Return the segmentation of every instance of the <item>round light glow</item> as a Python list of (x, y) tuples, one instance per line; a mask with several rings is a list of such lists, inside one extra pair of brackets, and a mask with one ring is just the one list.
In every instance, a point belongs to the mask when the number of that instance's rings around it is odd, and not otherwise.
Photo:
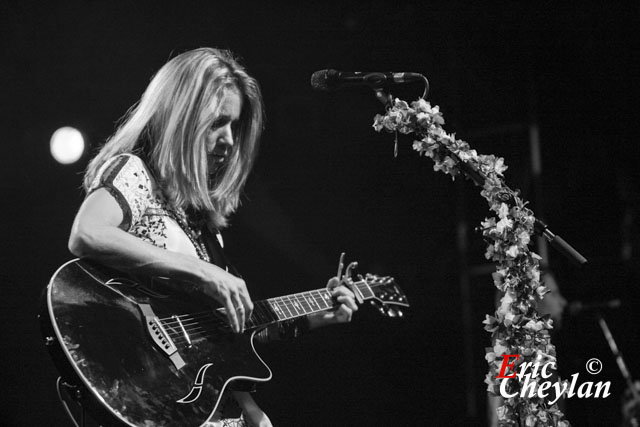
[(80, 159), (84, 151), (85, 145), (81, 132), (72, 127), (62, 127), (55, 131), (52, 136), (50, 142), (50, 149), (52, 155), (56, 161), (62, 164), (70, 164), (75, 162)]

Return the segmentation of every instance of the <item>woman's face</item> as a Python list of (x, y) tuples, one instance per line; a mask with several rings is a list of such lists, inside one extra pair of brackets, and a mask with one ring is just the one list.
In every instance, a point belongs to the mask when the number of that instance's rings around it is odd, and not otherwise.
[[(205, 136), (205, 140), (209, 175), (213, 175), (227, 162), (232, 150), (234, 143), (235, 134), (239, 121), (242, 108), (242, 99), (238, 91), (234, 89), (228, 89), (225, 93), (220, 102), (220, 108)], [(216, 107), (215, 103), (212, 108)]]

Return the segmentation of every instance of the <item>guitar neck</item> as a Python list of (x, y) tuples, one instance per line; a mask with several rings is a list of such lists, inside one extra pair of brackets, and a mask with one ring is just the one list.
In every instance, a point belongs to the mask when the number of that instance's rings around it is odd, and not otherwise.
[[(285, 296), (254, 302), (254, 309), (251, 317), (246, 324), (248, 328), (258, 328), (266, 326), (270, 324), (296, 318), (310, 314), (329, 310), (335, 307), (336, 303), (332, 298), (330, 292), (325, 288), (303, 292)], [(363, 301), (373, 298), (374, 294), (369, 285), (364, 280), (353, 283), (352, 291), (357, 294), (357, 299)]]

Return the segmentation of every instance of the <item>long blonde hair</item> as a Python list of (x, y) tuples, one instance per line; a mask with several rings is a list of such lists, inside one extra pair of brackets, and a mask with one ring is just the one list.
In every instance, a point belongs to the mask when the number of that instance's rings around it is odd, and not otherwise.
[[(131, 108), (123, 118), (119, 127), (89, 164), (84, 179), (84, 188), (88, 190), (100, 168), (107, 160), (119, 154), (128, 153), (142, 155), (158, 181), (169, 201), (177, 207), (206, 211), (214, 226), (219, 228), (227, 225), (227, 218), (238, 207), (242, 190), (255, 160), (263, 125), (264, 116), (261, 92), (258, 84), (233, 57), (230, 52), (211, 48), (200, 48), (183, 53), (170, 60), (155, 74), (139, 102)], [(237, 128), (234, 133), (233, 149), (227, 163), (213, 183), (209, 180), (204, 139), (207, 131), (217, 116), (222, 99), (230, 91), (237, 91), (242, 100), (242, 108)], [(213, 113), (209, 107), (214, 104)]]

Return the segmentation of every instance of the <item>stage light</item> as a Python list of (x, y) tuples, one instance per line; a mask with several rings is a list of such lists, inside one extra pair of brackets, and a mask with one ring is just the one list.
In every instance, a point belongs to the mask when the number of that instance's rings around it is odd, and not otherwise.
[(56, 130), (53, 134), (50, 141), (50, 148), (53, 158), (58, 162), (62, 164), (70, 164), (75, 162), (80, 159), (84, 151), (85, 145), (83, 137), (80, 131), (72, 127), (63, 127)]

